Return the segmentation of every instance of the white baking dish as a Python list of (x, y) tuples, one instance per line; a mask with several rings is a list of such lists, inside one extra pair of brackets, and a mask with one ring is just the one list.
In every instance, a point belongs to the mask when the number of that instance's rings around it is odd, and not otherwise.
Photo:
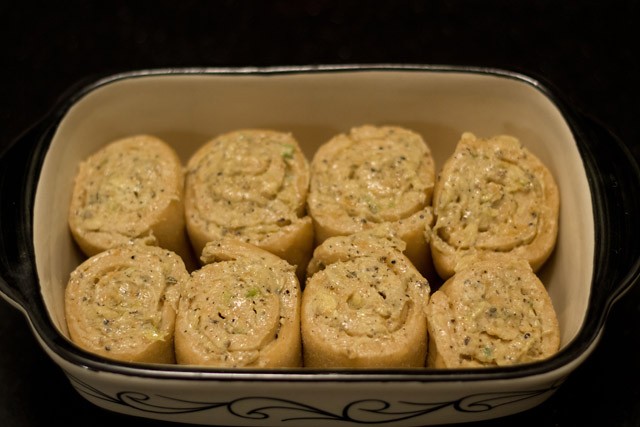
[[(534, 78), (502, 70), (465, 67), (372, 65), (336, 67), (294, 67), (259, 69), (170, 69), (137, 71), (104, 77), (75, 89), (44, 118), (1, 154), (0, 182), (3, 187), (0, 222), (0, 293), (26, 315), (43, 349), (62, 368), (77, 391), (96, 405), (118, 412), (165, 420), (227, 426), (240, 425), (345, 426), (357, 423), (409, 426), (473, 421), (503, 416), (528, 409), (546, 400), (595, 348), (613, 302), (637, 281), (640, 273), (638, 249), (624, 236), (640, 235), (640, 227), (631, 217), (639, 212), (639, 202), (628, 195), (640, 185), (639, 167), (616, 137), (563, 102), (559, 93)], [(427, 369), (349, 370), (225, 370), (176, 366), (116, 363), (82, 351), (69, 341), (64, 316), (64, 290), (69, 274), (83, 258), (71, 238), (66, 221), (73, 178), (79, 161), (109, 141), (137, 133), (154, 134), (173, 144), (185, 162), (196, 148), (217, 134), (241, 128), (265, 128), (293, 132), (310, 159), (317, 147), (332, 136), (360, 124), (394, 124), (420, 132), (431, 147), (438, 169), (465, 130), (484, 137), (503, 133), (515, 135), (551, 168), (562, 194), (557, 248), (540, 274), (552, 298), (561, 327), (561, 351), (547, 361), (514, 367), (454, 371)]]

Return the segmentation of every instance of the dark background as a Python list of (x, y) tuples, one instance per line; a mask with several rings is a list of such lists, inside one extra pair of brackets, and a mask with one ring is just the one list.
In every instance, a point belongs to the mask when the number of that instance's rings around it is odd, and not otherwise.
[[(640, 160), (639, 110), (640, 48), (638, 41), (639, 1), (407, 1), (369, 2), (307, 0), (286, 2), (198, 1), (19, 2), (0, 2), (0, 145), (16, 139), (28, 126), (45, 114), (68, 88), (80, 80), (124, 70), (180, 66), (260, 66), (305, 64), (402, 63), (473, 65), (511, 69), (539, 78), (557, 88), (574, 107), (601, 120), (628, 145)], [(532, 410), (477, 426), (640, 426), (640, 353), (637, 343), (640, 333), (640, 284), (615, 304), (598, 347), (549, 400)], [(112, 426), (135, 421), (137, 426), (166, 425), (155, 421), (127, 417), (95, 407), (74, 391), (61, 371), (39, 347), (22, 314), (0, 298), (0, 426), (26, 426), (73, 425)]]

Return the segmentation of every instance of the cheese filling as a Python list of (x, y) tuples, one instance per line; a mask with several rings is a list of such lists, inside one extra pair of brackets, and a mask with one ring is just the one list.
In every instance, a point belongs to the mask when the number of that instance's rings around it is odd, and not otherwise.
[(527, 153), (522, 148), (517, 140), (513, 138), (495, 139), (493, 144), (489, 146), (467, 143), (462, 150), (457, 150), (444, 182), (435, 207), (437, 218), (434, 230), (440, 238), (454, 248), (463, 249), (475, 248), (498, 251), (507, 251), (533, 241), (539, 232), (541, 212), (544, 205), (544, 190), (542, 181), (531, 171), (526, 168)]
[[(170, 304), (176, 308), (178, 291), (175, 286), (181, 278), (175, 277), (172, 272), (174, 267), (154, 254), (126, 252), (126, 258), (115, 252), (100, 254), (72, 273), (68, 293), (68, 316), (73, 322), (74, 330), (84, 342), (90, 342), (93, 348), (102, 349), (108, 352), (119, 353), (138, 348), (143, 348), (153, 341), (170, 339), (173, 333), (167, 326), (172, 320), (164, 318), (167, 312), (164, 308), (164, 304)], [(169, 259), (170, 264), (178, 261)]]
[(149, 218), (166, 208), (167, 204), (180, 199), (176, 186), (166, 184), (177, 181), (181, 182), (183, 178), (175, 179), (176, 168), (173, 162), (154, 152), (149, 144), (129, 144), (125, 147), (108, 147), (81, 164), (81, 176), (85, 177), (77, 194), (80, 201), (74, 214), (78, 227), (88, 233), (95, 232), (111, 233), (129, 237), (139, 237), (149, 232)]
[(190, 208), (193, 221), (203, 225), (214, 239), (229, 235), (246, 237), (246, 241), (257, 242), (264, 236), (277, 231), (282, 227), (297, 222), (304, 209), (306, 197), (307, 176), (306, 163), (289, 134), (253, 131), (237, 133), (219, 138), (216, 143), (209, 146), (206, 153), (188, 166), (187, 173), (188, 186), (193, 195)]
[(523, 274), (522, 270), (500, 269), (477, 270), (474, 274), (459, 273), (465, 277), (459, 278), (461, 287), (456, 291), (455, 295), (445, 296), (441, 293), (433, 296), (434, 300), (442, 302), (442, 317), (446, 319), (446, 328), (440, 330), (446, 337), (444, 342), (450, 341), (458, 353), (460, 366), (508, 365), (539, 360), (548, 356), (557, 332), (550, 301), (542, 295), (540, 291), (526, 282), (532, 279)]
[(239, 259), (209, 264), (192, 274), (192, 278), (182, 296), (180, 311), (184, 318), (179, 322), (185, 335), (192, 335), (191, 345), (208, 359), (219, 360), (231, 365), (242, 366), (255, 362), (260, 357), (260, 351), (277, 338), (284, 315), (285, 305), (280, 299), (288, 297), (291, 293), (287, 288), (285, 279), (277, 266), (260, 264), (250, 259)]
[(336, 221), (352, 222), (360, 228), (366, 223), (378, 223), (398, 220), (409, 216), (430, 203), (434, 180), (434, 167), (428, 147), (419, 135), (409, 131), (392, 128), (378, 128), (365, 126), (352, 130), (352, 134), (336, 136), (313, 162), (310, 202), (312, 213), (332, 218)]
[(310, 280), (319, 284), (310, 303), (316, 318), (316, 323), (324, 325), (325, 331), (337, 336), (382, 338), (401, 329), (405, 322), (412, 303), (406, 283), (386, 265), (381, 264), (379, 260), (371, 257), (360, 257), (360, 258), (332, 264), (315, 274)]

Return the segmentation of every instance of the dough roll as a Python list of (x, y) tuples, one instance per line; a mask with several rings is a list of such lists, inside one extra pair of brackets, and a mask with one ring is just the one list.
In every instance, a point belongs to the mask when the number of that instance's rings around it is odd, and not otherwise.
[(432, 294), (427, 311), (430, 343), (429, 347), (428, 366), (438, 368), (475, 368), (512, 365), (546, 359), (558, 351), (560, 342), (559, 326), (552, 302), (544, 286), (526, 261), (508, 255), (498, 254), (476, 258), (472, 257), (458, 265), (456, 273)]
[(555, 246), (558, 232), (559, 192), (555, 180), (546, 166), (514, 137), (502, 135), (486, 139), (477, 138), (471, 133), (464, 133), (453, 154), (444, 165), (435, 187), (433, 204), (436, 221), (431, 231), (431, 252), (438, 275), (445, 279), (452, 275), (459, 257), (469, 252), (496, 252), (509, 253), (528, 261), (535, 272), (541, 267), (551, 254)]
[(185, 228), (183, 199), (184, 177), (181, 162), (173, 148), (161, 139), (148, 135), (138, 135), (111, 142), (81, 162), (74, 184), (68, 219), (71, 232), (82, 251), (89, 257), (109, 248), (140, 239), (173, 251), (180, 255), (189, 266), (193, 260)]
[(308, 163), (297, 142), (290, 134), (267, 130), (247, 129), (221, 135), (202, 146), (190, 159), (187, 166), (185, 207), (187, 230), (195, 252), (200, 255), (207, 242), (230, 236), (262, 248), (295, 265), (300, 273), (304, 272), (313, 248), (313, 228), (311, 220), (306, 214), (306, 203), (309, 180), (309, 168)]
[(330, 237), (315, 250), (309, 268), (307, 282), (303, 293), (301, 326), (305, 367), (351, 367), (355, 368), (424, 367), (427, 348), (427, 329), (425, 312), (430, 290), (428, 282), (402, 253), (404, 242), (395, 237), (367, 231), (347, 236)]
[[(420, 135), (410, 130), (395, 126), (380, 126), (364, 125), (350, 129), (350, 133), (337, 135), (322, 145), (312, 159), (310, 189), (308, 201), (309, 212), (314, 221), (316, 244), (321, 243), (329, 237), (347, 235), (372, 228), (382, 223), (405, 221), (403, 236), (407, 245), (407, 254), (422, 274), (427, 274), (430, 258), (429, 247), (424, 238), (424, 226), (432, 226), (427, 221), (432, 219), (430, 211), (425, 214), (424, 210), (430, 207), (435, 178), (435, 165), (429, 147)], [(414, 224), (414, 229), (408, 229), (408, 224)]]
[(85, 350), (111, 359), (129, 362), (170, 363), (175, 362), (173, 342), (175, 319), (179, 295), (179, 287), (188, 279), (189, 275), (181, 258), (173, 252), (162, 248), (135, 243), (114, 247), (89, 258), (72, 272), (65, 293), (65, 313), (68, 328), (72, 341)]
[(181, 364), (202, 365), (220, 367), (256, 367), (261, 368), (298, 367), (302, 365), (300, 327), (300, 286), (293, 266), (269, 252), (243, 242), (226, 238), (208, 243), (204, 249), (202, 258), (205, 265), (193, 273), (191, 278), (182, 289), (177, 317), (175, 342), (177, 362)]

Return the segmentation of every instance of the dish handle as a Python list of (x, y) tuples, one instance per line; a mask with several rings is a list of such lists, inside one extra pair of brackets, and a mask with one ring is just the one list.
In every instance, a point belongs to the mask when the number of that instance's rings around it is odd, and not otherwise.
[(640, 198), (637, 193), (640, 189), (640, 167), (637, 160), (627, 145), (602, 124), (594, 119), (585, 115), (581, 117), (584, 125), (579, 128), (585, 132), (584, 139), (587, 143), (580, 146), (585, 162), (594, 199), (595, 239), (595, 259), (597, 263), (594, 269), (593, 285), (591, 298), (596, 300), (591, 306), (602, 308), (595, 321), (603, 324), (613, 304), (640, 280), (640, 246), (636, 240), (640, 235)]
[(28, 313), (34, 313), (42, 303), (40, 295), (36, 270), (33, 240), (33, 213), (34, 199), (40, 170), (53, 128), (48, 120), (43, 119), (35, 124), (16, 139), (2, 148), (0, 154), (0, 295), (14, 305), (21, 307)]

